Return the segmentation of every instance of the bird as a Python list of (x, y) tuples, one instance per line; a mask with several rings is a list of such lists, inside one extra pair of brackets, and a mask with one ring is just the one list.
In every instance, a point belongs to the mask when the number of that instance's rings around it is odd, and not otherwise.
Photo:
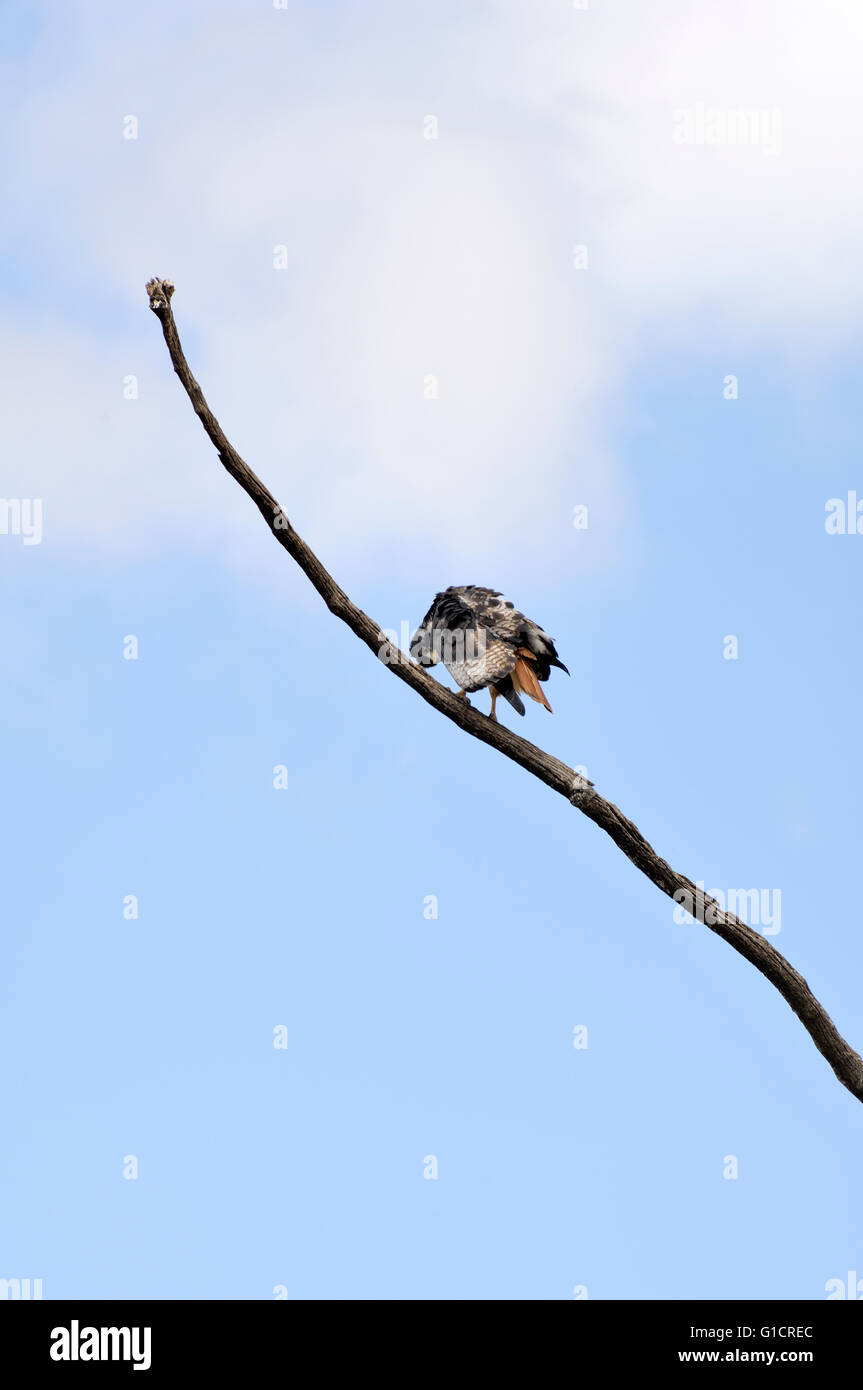
[(520, 715), (526, 714), (521, 693), (553, 712), (540, 683), (548, 680), (552, 665), (570, 674), (558, 656), (553, 639), (498, 591), (477, 585), (452, 586), (438, 593), (410, 642), (410, 656), (426, 669), (441, 661), (458, 685), (457, 697), (467, 699), (468, 694), (488, 687), (491, 698), (490, 720), (497, 722), (495, 708), (498, 697), (504, 697)]

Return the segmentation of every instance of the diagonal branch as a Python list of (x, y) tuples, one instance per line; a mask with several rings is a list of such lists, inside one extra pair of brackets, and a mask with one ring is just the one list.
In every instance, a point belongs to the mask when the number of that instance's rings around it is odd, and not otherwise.
[(863, 1059), (843, 1038), (802, 977), (773, 945), (735, 915), (725, 910), (660, 857), (631, 822), (576, 771), (503, 726), (493, 722), (437, 682), (389, 641), (376, 622), (352, 602), (291, 525), (274, 497), (228, 441), (191, 372), (181, 346), (171, 304), (174, 287), (169, 280), (153, 279), (146, 285), (150, 307), (160, 321), (173, 367), (224, 467), (257, 506), (276, 539), (294, 559), (322, 597), (330, 611), (342, 620), (398, 678), (413, 688), (420, 697), (469, 734), (498, 750), (564, 797), (607, 833), (633, 864), (659, 888), (729, 944), (770, 981), (793, 1009), (840, 1082), (863, 1103)]

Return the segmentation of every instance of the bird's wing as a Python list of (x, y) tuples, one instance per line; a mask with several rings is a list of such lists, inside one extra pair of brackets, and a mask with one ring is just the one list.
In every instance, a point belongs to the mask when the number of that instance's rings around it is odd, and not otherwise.
[(475, 689), (501, 680), (511, 672), (516, 662), (517, 633), (515, 624), (500, 620), (499, 597), (494, 591), (476, 586), (460, 586), (446, 590), (436, 599), (434, 624), (444, 630), (444, 662), (455, 678), (463, 682), (466, 689)]
[(545, 630), (515, 607), (513, 603), (496, 591), (472, 586), (462, 592), (465, 597), (464, 601), (470, 601), (477, 616), (477, 622), (498, 640), (511, 644), (514, 648), (525, 647), (535, 660), (535, 675), (539, 681), (547, 681), (552, 665), (569, 674), (568, 670), (560, 660), (553, 640)]

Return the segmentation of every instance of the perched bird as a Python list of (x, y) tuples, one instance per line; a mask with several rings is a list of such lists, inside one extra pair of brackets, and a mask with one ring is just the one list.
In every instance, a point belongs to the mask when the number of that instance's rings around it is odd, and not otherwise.
[(425, 668), (442, 661), (459, 687), (459, 698), (488, 686), (491, 697), (491, 718), (496, 721), (495, 706), (498, 696), (503, 696), (521, 716), (526, 712), (519, 694), (526, 694), (551, 712), (551, 707), (540, 684), (548, 679), (552, 665), (570, 674), (559, 658), (553, 640), (535, 623), (526, 617), (498, 592), (484, 587), (470, 585), (451, 587), (437, 594), (420, 627), (411, 639), (410, 654)]

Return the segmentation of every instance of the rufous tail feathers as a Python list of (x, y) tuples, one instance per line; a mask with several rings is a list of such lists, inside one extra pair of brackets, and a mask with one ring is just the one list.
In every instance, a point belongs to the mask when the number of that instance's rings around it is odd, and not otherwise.
[(517, 649), (517, 660), (511, 674), (511, 681), (516, 691), (526, 694), (534, 701), (541, 704), (551, 713), (552, 709), (543, 691), (531, 664), (537, 658), (525, 647)]

